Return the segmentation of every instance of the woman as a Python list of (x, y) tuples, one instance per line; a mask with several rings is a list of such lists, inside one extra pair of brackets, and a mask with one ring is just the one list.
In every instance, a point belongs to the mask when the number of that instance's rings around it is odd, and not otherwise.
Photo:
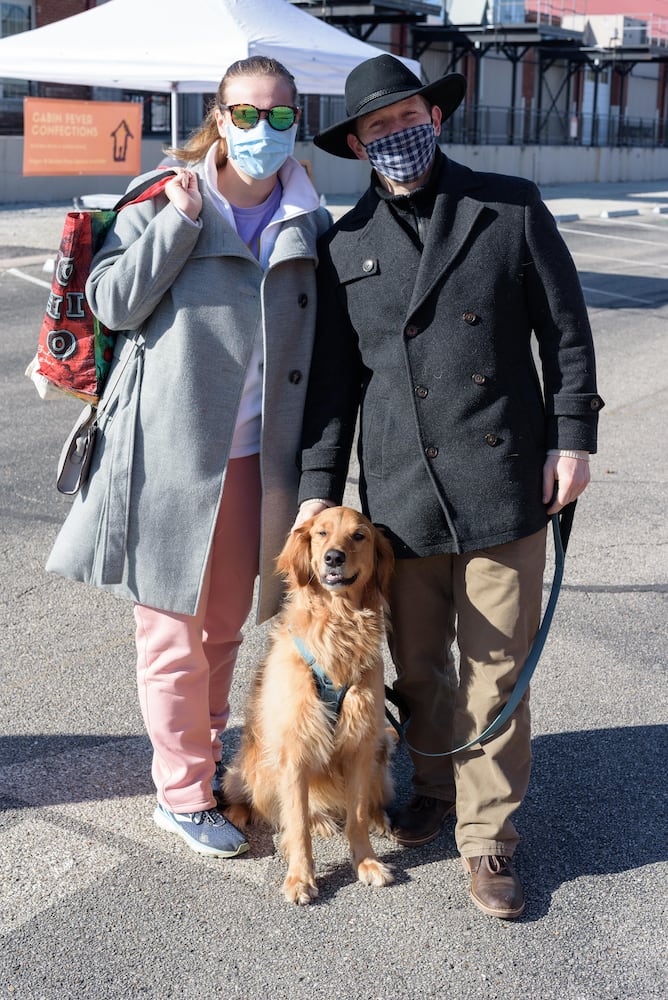
[(316, 239), (331, 221), (301, 165), (292, 156), (299, 113), (294, 79), (280, 63), (261, 56), (233, 63), (221, 82), (212, 109), (185, 147), (169, 151), (185, 164), (157, 198), (123, 209), (93, 265), (86, 292), (94, 312), (109, 328), (122, 331), (107, 384), (114, 395), (102, 416), (91, 473), (55, 543), (46, 569), (110, 590), (135, 602), (139, 698), (153, 749), (153, 775), (159, 801), (153, 818), (160, 828), (180, 835), (195, 852), (230, 858), (249, 849), (242, 835), (214, 808), (222, 777), (220, 736), (228, 720), (230, 687), (243, 624), (251, 608), (255, 577), (260, 571), (259, 621), (276, 612), (281, 584), (273, 575), (273, 562), (290, 528), (296, 506), (297, 454), (314, 331)]

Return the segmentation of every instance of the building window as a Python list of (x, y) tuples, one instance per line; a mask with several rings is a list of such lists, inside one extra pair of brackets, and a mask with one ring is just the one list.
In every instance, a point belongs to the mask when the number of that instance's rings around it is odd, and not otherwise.
[[(28, 3), (16, 3), (0, 2), (0, 38), (2, 38), (32, 29), (32, 5)], [(9, 99), (21, 99), (29, 94), (29, 82), (22, 80), (2, 79), (0, 69), (0, 98)], [(18, 114), (20, 118), (20, 109), (12, 104), (2, 105), (2, 113), (7, 116), (6, 126), (10, 128), (9, 118), (16, 119)]]
[(4, 37), (31, 29), (31, 4), (27, 3), (14, 3), (0, 2), (0, 37)]

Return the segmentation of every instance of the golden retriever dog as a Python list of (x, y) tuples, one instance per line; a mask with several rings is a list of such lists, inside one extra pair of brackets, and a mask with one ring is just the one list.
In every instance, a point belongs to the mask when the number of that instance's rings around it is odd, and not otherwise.
[(305, 905), (317, 896), (311, 835), (330, 835), (344, 824), (358, 880), (379, 887), (393, 882), (392, 870), (377, 858), (370, 843), (369, 829), (387, 833), (385, 808), (393, 794), (388, 762), (396, 737), (384, 724), (384, 683), (382, 653), (387, 590), (394, 562), (390, 542), (363, 515), (348, 507), (332, 507), (306, 521), (291, 533), (277, 561), (277, 570), (286, 578), (286, 601), (273, 629), (268, 656), (256, 674), (250, 697), (241, 745), (224, 778), (225, 814), (242, 829), (258, 818), (280, 831), (280, 847), (289, 868), (282, 888), (286, 900)]

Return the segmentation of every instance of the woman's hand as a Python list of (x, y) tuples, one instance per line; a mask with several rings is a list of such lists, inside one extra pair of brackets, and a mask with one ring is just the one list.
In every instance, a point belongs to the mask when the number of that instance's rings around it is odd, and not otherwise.
[(164, 191), (170, 202), (193, 222), (197, 222), (202, 206), (202, 198), (198, 187), (197, 176), (194, 172), (183, 168), (177, 168), (177, 175), (166, 184)]

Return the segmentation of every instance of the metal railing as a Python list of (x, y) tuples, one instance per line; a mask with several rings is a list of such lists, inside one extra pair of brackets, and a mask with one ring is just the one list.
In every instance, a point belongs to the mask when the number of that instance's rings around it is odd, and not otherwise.
[[(568, 115), (556, 110), (545, 112), (497, 107), (468, 105), (460, 108), (443, 124), (441, 142), (455, 144), (496, 145), (537, 145), (624, 146), (663, 147), (668, 145), (668, 119), (661, 120), (621, 115), (614, 109), (609, 113)], [(346, 117), (341, 98), (320, 97), (306, 101), (302, 118), (302, 138), (308, 139), (330, 125)]]
[[(443, 125), (441, 141), (447, 144), (490, 145), (560, 145), (618, 147), (623, 146), (668, 147), (668, 117), (661, 120), (621, 115), (614, 109), (607, 113), (570, 116), (555, 110), (548, 113), (499, 107), (469, 106), (458, 109)], [(325, 128), (346, 118), (343, 97), (308, 95), (301, 100), (303, 109), (298, 138), (307, 141)], [(20, 98), (0, 98), (0, 135), (23, 135), (23, 106)], [(169, 121), (161, 122), (161, 127), (155, 127), (156, 119), (147, 109), (144, 118), (144, 135), (169, 135)]]

